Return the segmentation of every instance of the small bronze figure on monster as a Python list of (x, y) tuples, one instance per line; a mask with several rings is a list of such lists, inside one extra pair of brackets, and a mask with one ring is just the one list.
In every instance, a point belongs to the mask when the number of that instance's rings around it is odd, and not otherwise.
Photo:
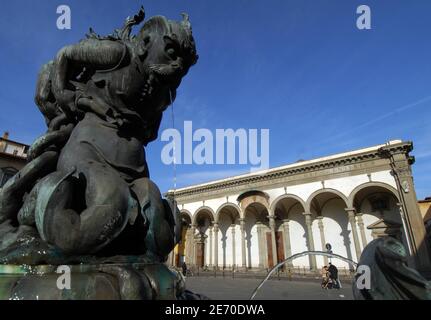
[(178, 220), (178, 211), (175, 204), (162, 198), (157, 186), (150, 180), (144, 146), (156, 139), (163, 112), (176, 97), (176, 90), (191, 66), (195, 64), (198, 58), (188, 16), (184, 13), (182, 22), (177, 22), (158, 16), (149, 19), (135, 36), (131, 35), (132, 27), (144, 21), (145, 14), (142, 8), (136, 16), (127, 19), (123, 28), (108, 36), (98, 36), (91, 29), (85, 40), (61, 49), (54, 60), (43, 66), (38, 79), (35, 101), (45, 118), (48, 128), (47, 133), (35, 141), (29, 151), (29, 163), (5, 185), (0, 194), (0, 263), (53, 263), (56, 256), (73, 257), (91, 254), (100, 257), (120, 255), (143, 255), (148, 261), (163, 262), (179, 240), (181, 224)]

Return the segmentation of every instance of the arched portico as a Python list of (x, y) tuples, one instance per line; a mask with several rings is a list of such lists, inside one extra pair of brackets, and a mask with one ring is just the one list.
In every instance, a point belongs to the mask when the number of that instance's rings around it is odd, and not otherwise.
[[(250, 268), (268, 266), (268, 246), (269, 246), (270, 251), (272, 243), (268, 245), (267, 239), (267, 233), (271, 231), (268, 218), (269, 214), (267, 206), (259, 202), (251, 202), (246, 207), (244, 213), (244, 219), (241, 220), (242, 222), (244, 234), (243, 251), (243, 267), (245, 262), (245, 267)], [(273, 254), (271, 250), (269, 254)]]
[[(397, 235), (396, 231), (405, 228), (410, 252), (420, 264), (425, 266), (428, 255), (421, 246), (426, 235), (422, 217), (417, 204), (413, 181), (410, 172), (411, 159), (408, 154), (412, 147), (409, 142), (393, 141), (382, 145), (308, 161), (301, 161), (269, 170), (261, 174), (243, 175), (179, 189), (175, 191), (177, 202), (192, 213), (192, 227), (199, 241), (210, 244), (210, 250), (205, 249), (205, 255), (210, 254), (205, 263), (229, 267), (233, 264), (263, 269), (283, 258), (280, 251), (286, 256), (309, 250), (326, 250), (326, 244), (331, 243), (333, 252), (357, 261), (365, 245), (375, 237), (386, 234)], [(312, 258), (304, 257), (293, 262), (293, 267), (300, 267), (302, 271), (308, 267), (314, 269), (327, 262), (322, 257)], [(394, 158), (402, 176), (393, 174), (397, 168), (387, 159), (389, 155)], [(398, 201), (402, 206), (402, 214), (398, 206)], [(204, 231), (206, 237), (199, 237)]]
[(348, 200), (346, 196), (341, 192), (337, 190), (329, 188), (324, 188), (316, 191), (311, 194), (308, 198), (306, 202), (305, 207), (306, 213), (311, 213), (312, 209), (313, 206), (315, 210), (319, 210), (319, 207), (323, 207), (327, 201), (329, 201), (332, 199), (339, 198), (344, 201), (345, 205), (345, 207), (348, 207)]
[[(293, 254), (308, 250), (307, 246), (305, 220), (303, 213), (305, 212), (305, 202), (298, 196), (291, 194), (285, 194), (275, 199), (271, 204), (271, 212), (273, 212), (275, 216), (276, 226), (276, 235), (277, 255), (278, 261), (281, 261)], [(308, 257), (303, 257), (289, 264), (290, 267), (295, 265), (302, 266), (308, 264)], [(282, 242), (278, 241), (281, 237)], [(293, 242), (295, 245), (291, 246)]]
[(368, 182), (358, 186), (354, 189), (353, 189), (348, 198), (348, 207), (356, 207), (361, 200), (363, 200), (363, 195), (359, 194), (362, 192), (366, 189), (370, 188), (374, 189), (374, 192), (387, 192), (391, 193), (398, 201), (398, 193), (396, 189), (390, 185), (385, 183), (379, 182)]
[(407, 246), (403, 220), (399, 210), (399, 200), (397, 190), (391, 186), (387, 184), (379, 182), (369, 182), (358, 186), (352, 191), (349, 197), (349, 205), (356, 209), (356, 214), (362, 246), (365, 247), (369, 242), (375, 238), (390, 235), (397, 238)]
[(188, 223), (189, 226), (191, 226), (193, 218), (191, 212), (185, 209), (181, 209), (183, 210), (180, 210), (181, 216), (182, 221)]
[(192, 214), (187, 210), (183, 209), (179, 211), (181, 216), (182, 230), (181, 239), (174, 249), (173, 254), (174, 252), (173, 259), (173, 265), (180, 267), (183, 262), (190, 263), (189, 258), (190, 254), (190, 250), (189, 248), (192, 241), (191, 227), (192, 223)]
[(11, 167), (2, 167), (4, 168), (0, 168), (0, 188), (11, 178), (19, 171), (15, 168)]
[[(232, 203), (226, 203), (219, 207), (216, 213), (216, 222), (218, 226), (218, 230), (220, 231), (220, 240), (214, 244), (218, 247), (217, 251), (218, 255), (217, 259), (219, 267), (221, 262), (223, 268), (229, 267), (236, 268), (237, 264), (242, 264), (242, 261), (237, 261), (236, 255), (241, 249), (241, 233), (240, 231), (241, 211), (240, 207)], [(211, 237), (209, 242), (212, 243)]]
[(192, 229), (193, 231), (193, 242), (194, 246), (193, 253), (194, 256), (193, 261), (196, 266), (203, 267), (209, 264), (210, 248), (208, 239), (213, 228), (213, 223), (215, 220), (215, 213), (213, 209), (207, 206), (203, 206), (197, 209), (193, 217)]
[(196, 210), (194, 215), (193, 216), (192, 224), (197, 225), (197, 220), (202, 216), (206, 216), (209, 220), (211, 222), (215, 221), (216, 214), (212, 208), (207, 206), (201, 206)]
[[(348, 202), (348, 198), (341, 192), (337, 190), (327, 188), (318, 190), (310, 195), (306, 203), (306, 217), (309, 221), (306, 223), (309, 231), (309, 247), (322, 251), (326, 251), (326, 244), (330, 243), (332, 247), (332, 251), (348, 258), (356, 261), (361, 252), (360, 244), (358, 236), (354, 210), (349, 209)], [(323, 257), (315, 257), (315, 262), (318, 267), (328, 264), (328, 259)], [(344, 267), (350, 267), (347, 263)]]
[(268, 212), (270, 212), (269, 199), (270, 198), (268, 194), (262, 191), (256, 190), (251, 190), (253, 191), (248, 191), (240, 195), (237, 199), (238, 202), (240, 207), (241, 207), (241, 211), (244, 215), (242, 218), (245, 218), (245, 213), (246, 210), (249, 205), (253, 204), (258, 203), (264, 207), (265, 207)]
[(215, 222), (219, 222), (219, 217), (222, 212), (229, 212), (229, 214), (234, 215), (239, 214), (241, 219), (241, 208), (237, 204), (230, 202), (225, 202), (227, 203), (223, 203), (217, 210), (215, 214)]

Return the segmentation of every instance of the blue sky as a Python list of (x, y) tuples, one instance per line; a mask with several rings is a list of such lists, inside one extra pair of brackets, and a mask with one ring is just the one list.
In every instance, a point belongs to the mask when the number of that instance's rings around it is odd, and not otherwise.
[[(147, 17), (160, 14), (172, 19), (180, 19), (179, 13), (187, 11), (190, 15), (200, 60), (197, 65), (192, 68), (180, 87), (175, 105), (175, 122), (179, 129), (185, 120), (192, 120), (194, 128), (270, 129), (270, 166), (274, 167), (303, 159), (309, 159), (383, 143), (392, 139), (413, 140), (417, 162), (413, 167), (418, 198), (431, 195), (431, 63), (430, 18), (431, 2), (420, 0), (411, 1), (387, 0), (372, 1), (326, 0), (223, 0), (69, 1), (26, 1), (3, 2), (0, 17), (0, 58), (2, 62), (0, 74), (0, 131), (10, 130), (12, 139), (30, 143), (45, 131), (43, 119), (33, 101), (37, 72), (42, 65), (51, 59), (62, 46), (79, 41), (91, 26), (100, 34), (106, 34), (121, 26), (125, 17), (136, 12), (141, 4), (145, 6)], [(243, 165), (178, 165), (177, 170), (178, 187), (247, 172), (249, 168)], [(164, 192), (173, 187), (173, 168), (163, 164), (160, 158), (161, 150), (165, 143), (156, 140), (146, 150), (152, 178)], [(370, 5), (372, 12), (372, 30), (360, 31), (356, 28), (356, 8), (362, 4)], [(72, 30), (58, 30), (56, 26), (56, 7), (62, 4), (68, 4), (72, 11)], [(172, 127), (170, 113), (165, 115), (161, 129)]]

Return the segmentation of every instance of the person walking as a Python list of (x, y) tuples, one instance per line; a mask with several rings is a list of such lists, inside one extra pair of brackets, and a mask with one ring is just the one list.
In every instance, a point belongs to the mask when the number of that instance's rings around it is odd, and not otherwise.
[(183, 261), (182, 266), (182, 272), (185, 277), (187, 274), (187, 266), (185, 261)]
[(332, 282), (332, 287), (338, 289), (340, 289), (340, 284), (338, 278), (338, 270), (336, 266), (331, 263), (329, 263), (328, 272), (329, 270), (329, 277)]

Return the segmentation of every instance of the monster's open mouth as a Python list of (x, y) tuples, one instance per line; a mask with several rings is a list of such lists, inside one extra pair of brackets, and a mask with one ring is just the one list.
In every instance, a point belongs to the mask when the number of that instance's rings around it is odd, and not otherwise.
[(164, 64), (154, 64), (149, 66), (149, 68), (151, 72), (160, 83), (161, 84), (167, 85), (171, 85), (177, 83), (179, 78), (181, 78), (182, 74), (181, 73), (181, 68), (174, 68), (173, 66)]

